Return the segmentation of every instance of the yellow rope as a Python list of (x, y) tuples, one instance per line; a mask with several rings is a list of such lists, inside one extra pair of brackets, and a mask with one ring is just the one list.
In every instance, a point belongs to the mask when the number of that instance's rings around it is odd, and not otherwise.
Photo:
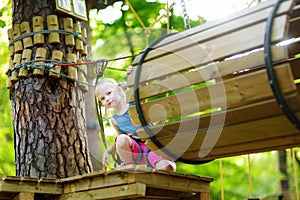
[(296, 167), (297, 169), (296, 162), (295, 153), (294, 149), (291, 149), (292, 153), (293, 164), (294, 178), (295, 185), (296, 189), (295, 187), (296, 193), (296, 200), (299, 200), (299, 195), (298, 180), (297, 172)]
[(142, 20), (140, 18), (131, 4), (128, 0), (126, 0), (126, 2), (132, 12), (137, 20), (138, 20), (140, 24), (144, 30), (146, 37), (146, 46), (148, 46), (149, 40), (151, 29), (147, 28), (144, 24)]
[(252, 195), (252, 185), (251, 170), (251, 161), (250, 154), (248, 154), (248, 169), (249, 183), (250, 197), (251, 199)]
[(167, 14), (166, 12), (167, 20), (167, 34), (170, 33), (170, 11), (175, 4), (175, 2), (172, 2), (169, 6), (169, 1), (167, 1)]
[(221, 199), (224, 200), (224, 190), (223, 175), (222, 165), (222, 161), (221, 158), (219, 162), (220, 164), (220, 177), (221, 191)]
[[(161, 15), (149, 28), (145, 26), (145, 25), (138, 15), (137, 13), (129, 1), (130, 0), (125, 0), (130, 9), (144, 30), (146, 37), (146, 45), (147, 47), (149, 43), (150, 33), (151, 35), (151, 30), (157, 22), (159, 22), (164, 16), (165, 15)], [(173, 3), (169, 6), (167, 6), (167, 12), (169, 12), (169, 11), (174, 5), (174, 3)]]
[(147, 29), (146, 28), (144, 24), (138, 15), (135, 10), (132, 6), (128, 0), (126, 0), (126, 2), (131, 10), (135, 17), (139, 22), (143, 29)]

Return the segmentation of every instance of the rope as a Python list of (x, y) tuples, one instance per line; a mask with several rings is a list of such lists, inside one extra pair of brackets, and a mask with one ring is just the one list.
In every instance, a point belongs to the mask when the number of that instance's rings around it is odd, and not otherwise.
[(291, 149), (292, 153), (293, 165), (294, 182), (295, 186), (296, 200), (299, 200), (299, 194), (298, 181), (298, 177), (296, 167), (297, 169), (296, 161), (295, 157), (296, 159), (296, 157), (294, 149)]
[(252, 183), (251, 166), (251, 161), (250, 154), (248, 154), (248, 171), (249, 185), (249, 195), (251, 199), (252, 197), (252, 190), (253, 192)]
[[(84, 73), (86, 77), (86, 74), (82, 69), (77, 66), (80, 65), (97, 65), (104, 61), (102, 59), (95, 61), (85, 62), (75, 63), (71, 63), (60, 61), (54, 60), (40, 59), (36, 59), (38, 60), (33, 60), (25, 62), (23, 62), (17, 65), (12, 68), (9, 68), (6, 73), (7, 76), (11, 76), (12, 72), (20, 69), (21, 68), (26, 68), (29, 70), (33, 68), (37, 68), (41, 69), (39, 67), (43, 66), (50, 69), (54, 69), (57, 67), (65, 67), (72, 66), (78, 68), (83, 73)], [(130, 55), (111, 59), (105, 59), (106, 62), (116, 61), (124, 59), (133, 58), (143, 53), (144, 52), (140, 52), (139, 54)], [(127, 71), (126, 70), (109, 67), (106, 67), (107, 69), (123, 71)], [(52, 72), (60, 75), (64, 77), (68, 77), (66, 75), (59, 73), (51, 71)], [(43, 62), (43, 64), (33, 64), (36, 62)], [(45, 69), (46, 71), (48, 70), (46, 69)], [(93, 85), (88, 85), (91, 86)]]
[[(104, 144), (105, 148), (107, 148), (107, 144), (105, 134), (103, 122), (102, 112), (101, 110), (101, 106), (95, 94), (95, 102), (96, 110), (96, 114), (100, 128), (100, 132), (103, 144)], [(95, 88), (99, 80), (103, 75), (108, 64), (108, 60), (104, 59), (102, 59), (97, 62), (95, 73), (96, 71), (96, 75)]]
[(283, 112), (287, 117), (295, 126), (299, 131), (300, 129), (300, 123), (299, 121), (288, 105), (281, 93), (277, 78), (274, 72), (274, 68), (272, 64), (271, 40), (272, 34), (272, 30), (275, 16), (279, 7), (283, 1), (284, 0), (278, 0), (268, 18), (267, 22), (265, 35), (264, 42), (265, 60), (267, 73), (272, 90), (275, 97), (279, 105)]
[(63, 30), (42, 30), (40, 31), (32, 32), (24, 34), (21, 35), (9, 42), (9, 46), (13, 45), (15, 42), (24, 38), (32, 36), (36, 34), (47, 34), (55, 32), (58, 33), (65, 34), (69, 34), (73, 35), (82, 41), (85, 45), (87, 44), (85, 40), (82, 38), (78, 32), (74, 32)]
[(220, 168), (220, 178), (221, 192), (221, 200), (224, 200), (224, 190), (223, 175), (223, 169), (222, 164), (222, 160), (221, 158), (219, 162)]

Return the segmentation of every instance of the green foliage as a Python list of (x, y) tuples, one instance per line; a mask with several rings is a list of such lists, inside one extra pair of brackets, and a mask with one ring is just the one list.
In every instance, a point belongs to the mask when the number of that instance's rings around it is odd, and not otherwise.
[[(222, 170), (220, 170), (220, 159), (201, 165), (190, 165), (179, 163), (177, 165), (179, 172), (215, 178), (211, 185), (211, 199), (221, 199), (221, 189), (223, 184), (225, 199), (238, 200), (248, 198), (250, 194), (248, 156), (244, 155), (245, 156), (240, 156), (222, 159)], [(277, 156), (277, 152), (266, 152), (268, 153), (251, 154), (250, 160), (253, 197), (262, 197), (277, 194), (280, 175), (278, 173)], [(223, 176), (223, 183), (220, 182), (221, 172)]]
[[(109, 6), (106, 10), (112, 12), (121, 13), (120, 17), (116, 17), (115, 21), (105, 23), (104, 20), (99, 20), (100, 17), (108, 12), (102, 11), (91, 11), (90, 15), (95, 17), (90, 19), (92, 32), (92, 43), (95, 44), (92, 53), (93, 59), (105, 58), (112, 59), (130, 55), (134, 56), (140, 54), (146, 46), (167, 33), (167, 18), (165, 14), (159, 21), (158, 18), (166, 12), (166, 5), (158, 2), (159, 1), (149, 2), (150, 1), (131, 0), (130, 2), (140, 19), (140, 22), (125, 2), (116, 2), (113, 6)], [(106, 76), (113, 77), (118, 80), (122, 79), (126, 76), (125, 69), (133, 62), (134, 57), (131, 59), (121, 60), (109, 63), (109, 69), (106, 72)], [(184, 31), (183, 16), (176, 16), (171, 14), (170, 21), (170, 28), (174, 31)], [(200, 23), (193, 21), (190, 23), (195, 26)], [(117, 71), (110, 69), (111, 68), (118, 69)], [(143, 29), (144, 25), (147, 30)], [(151, 25), (154, 27), (150, 29)], [(112, 10), (119, 10), (115, 11)]]

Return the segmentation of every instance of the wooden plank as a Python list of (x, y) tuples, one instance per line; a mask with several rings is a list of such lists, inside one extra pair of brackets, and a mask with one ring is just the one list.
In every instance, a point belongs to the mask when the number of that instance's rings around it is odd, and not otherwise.
[[(181, 177), (176, 175), (176, 174), (177, 173), (168, 175), (164, 174), (152, 173), (142, 173), (140, 174), (136, 174), (136, 182), (145, 184), (148, 186), (146, 187), (155, 188), (162, 188), (166, 190), (169, 190), (185, 192), (191, 193), (196, 192), (209, 192), (210, 190), (210, 186), (209, 188), (210, 182), (214, 179), (202, 177), (194, 178)], [(169, 180), (171, 179), (172, 181)]]
[[(142, 105), (144, 116), (148, 123), (174, 118), (214, 108), (226, 108), (228, 109), (274, 97), (269, 85), (269, 81), (264, 69), (256, 72), (221, 82), (206, 87), (188, 91), (169, 96), (164, 98), (144, 103)], [(296, 90), (296, 86), (293, 82), (290, 69), (287, 64), (283, 64), (275, 68), (276, 77), (280, 77), (279, 82), (282, 93), (288, 93)], [(129, 111), (133, 124), (138, 125), (140, 124), (139, 118), (134, 106), (131, 106)]]
[(36, 179), (32, 178), (16, 177), (6, 177), (4, 180), (0, 181), (0, 192), (5, 191), (3, 192), (8, 192), (19, 193), (17, 192), (24, 193), (29, 193), (48, 194), (62, 194), (63, 192), (63, 187), (61, 183), (57, 182), (57, 180)]
[(101, 175), (89, 178), (89, 177), (84, 178), (80, 178), (80, 181), (77, 181), (79, 179), (75, 179), (73, 180), (77, 180), (72, 182), (66, 181), (65, 186), (65, 193), (74, 192), (88, 191), (89, 190), (102, 188), (107, 187), (112, 187), (114, 186), (127, 184), (134, 183), (134, 178), (133, 180), (130, 176), (129, 178), (128, 175), (129, 174), (121, 173), (120, 172), (115, 174), (110, 173), (109, 175)]
[[(296, 132), (296, 133), (281, 137), (268, 139), (245, 143), (238, 144), (234, 144), (231, 146), (217, 147), (212, 150), (209, 155), (202, 159), (200, 160), (210, 160), (220, 158), (235, 156), (243, 155), (251, 153), (258, 153), (270, 151), (275, 150), (282, 150), (290, 148), (299, 147), (300, 147), (300, 132)], [(194, 160), (200, 159), (194, 156), (199, 154), (199, 151), (188, 151), (187, 153), (182, 156), (187, 159), (196, 159)], [(267, 147), (265, 143), (269, 144)]]
[[(250, 69), (254, 67), (260, 67), (264, 66), (264, 54), (263, 49), (238, 58), (226, 60), (227, 61), (213, 63), (206, 66), (201, 67), (189, 72), (182, 74), (178, 73), (174, 76), (163, 79), (150, 84), (142, 85), (139, 88), (140, 100), (169, 92), (173, 92), (176, 90), (206, 81), (223, 77), (236, 72), (240, 71), (244, 69)], [(280, 47), (272, 47), (272, 54), (274, 62), (283, 60), (287, 58), (287, 51), (286, 47)], [(133, 89), (134, 88), (130, 88), (127, 92), (127, 98), (130, 102), (134, 102)]]
[(111, 187), (85, 191), (81, 192), (71, 193), (61, 195), (57, 198), (60, 200), (83, 199), (86, 200), (100, 200), (107, 199), (111, 200), (116, 199), (123, 199), (141, 197), (139, 198), (145, 197), (146, 193), (146, 184), (136, 183), (134, 184), (123, 185)]
[[(209, 159), (218, 158), (255, 152), (268, 151), (276, 149), (281, 149), (287, 147), (293, 147), (300, 146), (300, 132), (290, 122), (285, 115), (282, 115), (273, 117), (230, 126), (220, 128), (219, 130), (213, 129), (208, 132), (205, 130), (198, 130), (198, 132), (190, 133), (182, 133), (178, 134), (174, 137), (167, 137), (159, 138), (159, 141), (170, 151), (174, 154), (188, 156), (189, 159)], [(158, 150), (152, 142), (148, 141), (147, 145), (158, 154), (164, 156), (162, 152)], [(300, 117), (300, 111), (296, 114), (299, 119)]]
[(176, 200), (181, 199), (188, 199), (192, 198), (194, 193), (183, 192), (170, 190), (165, 189), (161, 188), (147, 188), (146, 195), (148, 200), (149, 199), (172, 199)]
[[(176, 134), (194, 132), (201, 129), (204, 130), (210, 128), (217, 128), (221, 126), (228, 126), (247, 122), (248, 121), (252, 121), (279, 115), (283, 113), (275, 99), (271, 99), (273, 100), (269, 100), (232, 109), (217, 112), (212, 115), (207, 114), (199, 117), (194, 117), (175, 122), (150, 127), (151, 131), (154, 133), (156, 138), (167, 137), (171, 136), (172, 137)], [(300, 111), (300, 107), (299, 102), (300, 102), (300, 98), (299, 94), (286, 96), (287, 103), (294, 112)], [(142, 140), (147, 140), (148, 136), (142, 128), (137, 131)], [(220, 123), (212, 123), (212, 121), (216, 121)]]
[[(170, 48), (168, 49), (155, 49), (155, 52), (161, 54), (148, 62), (144, 62), (140, 82), (152, 80), (176, 73), (180, 71), (186, 70), (213, 62), (237, 54), (246, 52), (263, 46), (264, 40), (264, 30), (267, 22), (261, 22), (261, 23), (239, 30), (232, 33), (208, 40), (202, 43), (198, 41), (202, 36), (200, 35), (192, 36), (196, 38), (189, 38), (193, 43), (193, 45), (187, 46), (178, 50)], [(276, 18), (274, 22), (274, 31), (272, 37), (273, 41), (282, 40), (286, 35), (286, 28), (287, 16), (284, 15)], [(133, 85), (135, 70), (133, 70), (133, 74), (129, 75), (127, 81), (129, 86)], [(176, 43), (175, 46), (180, 46), (185, 45), (180, 43)], [(149, 56), (153, 53), (151, 50)]]

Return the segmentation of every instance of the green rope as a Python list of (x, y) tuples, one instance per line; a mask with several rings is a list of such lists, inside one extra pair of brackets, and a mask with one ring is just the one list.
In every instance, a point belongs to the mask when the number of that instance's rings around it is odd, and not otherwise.
[(55, 33), (67, 34), (69, 35), (70, 34), (81, 40), (84, 44), (85, 45), (87, 44), (85, 40), (82, 38), (78, 32), (74, 32), (63, 30), (42, 30), (40, 31), (32, 32), (24, 34), (21, 35), (9, 42), (9, 46), (13, 45), (15, 42), (20, 40), (24, 38), (32, 36), (36, 34), (47, 34), (57, 32)]

